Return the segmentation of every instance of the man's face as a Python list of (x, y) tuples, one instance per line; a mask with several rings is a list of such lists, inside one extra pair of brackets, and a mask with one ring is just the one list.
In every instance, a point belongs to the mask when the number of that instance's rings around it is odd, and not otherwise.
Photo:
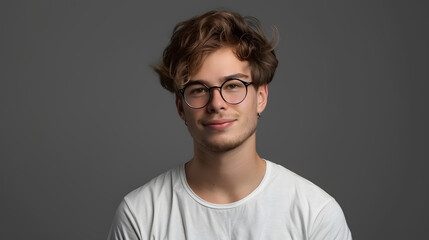
[[(249, 85), (246, 98), (239, 104), (233, 105), (226, 102), (221, 97), (219, 88), (211, 89), (212, 97), (209, 102), (204, 108), (198, 109), (191, 108), (184, 102), (182, 98), (177, 98), (176, 103), (179, 114), (183, 120), (185, 120), (189, 131), (194, 140), (194, 147), (203, 148), (207, 150), (219, 152), (231, 150), (246, 143), (250, 143), (255, 137), (255, 132), (257, 124), (257, 113), (261, 113), (265, 108), (267, 100), (267, 86), (263, 85), (256, 89), (253, 85)], [(248, 62), (239, 60), (230, 48), (221, 48), (206, 57), (200, 69), (195, 75), (191, 76), (191, 82), (195, 81), (199, 81), (210, 87), (215, 86), (219, 86), (225, 81), (232, 77), (240, 79), (247, 82), (252, 82), (251, 75), (251, 70)]]

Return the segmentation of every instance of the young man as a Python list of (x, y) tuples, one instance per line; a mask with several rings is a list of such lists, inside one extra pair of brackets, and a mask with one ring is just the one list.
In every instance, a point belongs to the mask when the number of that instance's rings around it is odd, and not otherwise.
[(116, 213), (108, 239), (285, 239), (346, 240), (351, 238), (342, 210), (333, 198), (315, 185), (281, 166), (260, 157), (256, 151), (256, 129), (258, 120), (267, 103), (268, 84), (272, 79), (278, 63), (272, 45), (263, 34), (256, 19), (242, 17), (235, 13), (224, 11), (213, 11), (178, 24), (175, 29), (169, 45), (164, 52), (162, 62), (154, 69), (159, 74), (162, 86), (176, 94), (177, 111), (187, 127), (193, 139), (194, 155), (190, 161), (157, 177), (125, 196)]

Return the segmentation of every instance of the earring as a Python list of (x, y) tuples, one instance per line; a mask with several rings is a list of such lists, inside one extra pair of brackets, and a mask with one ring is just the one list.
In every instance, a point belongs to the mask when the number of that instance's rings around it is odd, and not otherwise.
[(258, 119), (260, 119), (261, 115), (262, 114), (258, 113), (257, 114)]

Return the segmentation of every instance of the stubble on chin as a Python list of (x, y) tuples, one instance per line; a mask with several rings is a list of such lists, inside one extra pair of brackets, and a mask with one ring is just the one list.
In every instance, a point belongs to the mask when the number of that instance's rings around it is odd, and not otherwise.
[[(225, 152), (230, 151), (240, 146), (250, 138), (256, 131), (257, 123), (254, 123), (252, 127), (245, 130), (247, 131), (242, 133), (236, 136), (228, 136), (230, 137), (226, 139), (212, 139), (211, 137), (200, 139), (194, 137), (194, 141), (196, 140), (198, 145), (199, 145), (209, 151), (218, 153), (221, 152)], [(216, 136), (212, 137), (216, 138)]]

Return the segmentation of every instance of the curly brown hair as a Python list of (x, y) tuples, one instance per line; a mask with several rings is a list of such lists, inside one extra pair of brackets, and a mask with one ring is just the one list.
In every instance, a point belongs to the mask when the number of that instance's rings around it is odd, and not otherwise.
[[(259, 21), (253, 17), (243, 17), (237, 13), (226, 11), (211, 11), (204, 14), (179, 23), (175, 27), (169, 44), (165, 49), (161, 60), (153, 69), (158, 73), (161, 84), (165, 89), (177, 94), (178, 89), (182, 88), (200, 68), (205, 57), (209, 54), (223, 47), (231, 47), (239, 60), (244, 61), (248, 61), (251, 68), (251, 72), (253, 84), (257, 87), (263, 84), (268, 84), (273, 78), (278, 62), (274, 50), (274, 41), (268, 41), (261, 28)], [(277, 40), (276, 36), (276, 31), (272, 31), (274, 35), (273, 39)]]

